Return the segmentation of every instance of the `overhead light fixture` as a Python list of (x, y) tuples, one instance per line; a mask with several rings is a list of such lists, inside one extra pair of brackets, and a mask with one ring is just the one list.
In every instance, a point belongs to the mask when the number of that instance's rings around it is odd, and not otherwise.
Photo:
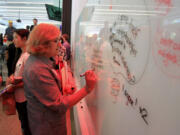
[[(47, 17), (47, 14), (40, 14), (36, 13), (38, 14), (34, 13), (33, 14), (31, 13), (25, 13), (21, 12), (21, 16), (27, 16), (25, 15), (32, 16), (43, 16)], [(10, 12), (12, 13), (3, 13), (2, 16), (17, 16), (18, 14), (18, 12), (13, 12), (15, 13)]]
[[(29, 19), (31, 20), (35, 17), (33, 16), (27, 16), (29, 17), (25, 16), (21, 16), (22, 19), (23, 17), (23, 21), (25, 19)], [(14, 19), (12, 18), (16, 19), (19, 17), (17, 16), (4, 16), (0, 18), (11, 18)], [(46, 17), (42, 16), (38, 16), (38, 20), (41, 19), (49, 19)]]
[(129, 15), (133, 16), (131, 15), (144, 16), (157, 16), (157, 14), (152, 14), (138, 13), (112, 13), (106, 12), (108, 13), (100, 12), (95, 12), (94, 15), (121, 15), (121, 14), (125, 15)]
[(5, 3), (10, 4), (30, 4), (39, 5), (50, 4), (54, 4), (52, 3), (44, 2), (46, 3), (38, 2), (13, 2), (3, 1), (5, 2), (0, 2), (0, 3), (7, 4)]
[(87, 26), (104, 26), (104, 24), (103, 23), (97, 24), (99, 23), (80, 23), (80, 25)]
[(45, 11), (45, 7), (24, 7), (10, 6), (0, 6), (1, 9), (20, 9), (18, 8), (25, 9), (44, 9)]
[[(14, 16), (15, 15), (11, 15), (5, 16), (5, 15), (2, 17), (15, 18), (17, 19), (18, 17), (18, 15)], [(37, 16), (29, 16), (28, 17), (26, 16), (20, 16), (23, 18), (31, 18), (31, 20), (35, 17)], [(38, 20), (40, 18), (47, 18), (48, 20), (48, 17), (44, 16), (38, 16), (37, 15)]]
[(157, 11), (151, 10), (147, 11), (149, 10), (138, 10), (140, 9), (136, 10), (131, 10), (121, 9), (123, 10), (115, 9), (110, 9), (112, 10), (106, 9), (97, 9), (94, 11), (101, 12), (111, 12), (109, 13), (114, 12), (121, 12), (119, 13), (124, 12), (122, 13), (127, 12), (133, 13), (131, 12), (136, 13), (152, 13), (163, 14), (166, 12), (161, 11)]
[(20, 20), (22, 19), (20, 19), (15, 20), (19, 23), (23, 22)]
[[(45, 9), (44, 11), (42, 10), (28, 10), (20, 9), (21, 12), (34, 12), (32, 13), (36, 12), (41, 13), (46, 13)], [(2, 9), (4, 10), (0, 9), (0, 12), (4, 12), (3, 13), (6, 11), (7, 12), (18, 12), (20, 10), (18, 9), (13, 9), (15, 10), (7, 9), (8, 10)]]

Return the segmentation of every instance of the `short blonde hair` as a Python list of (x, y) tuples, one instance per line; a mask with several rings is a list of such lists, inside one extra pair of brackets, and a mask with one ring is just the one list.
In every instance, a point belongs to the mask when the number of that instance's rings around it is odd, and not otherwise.
[(7, 22), (12, 24), (13, 22), (14, 21), (10, 20)]
[(35, 55), (43, 55), (46, 51), (49, 44), (49, 42), (53, 40), (59, 36), (60, 36), (61, 32), (60, 31), (55, 25), (42, 23), (34, 27), (32, 31), (31, 31), (28, 39), (26, 45), (27, 43), (27, 52), (28, 52)]

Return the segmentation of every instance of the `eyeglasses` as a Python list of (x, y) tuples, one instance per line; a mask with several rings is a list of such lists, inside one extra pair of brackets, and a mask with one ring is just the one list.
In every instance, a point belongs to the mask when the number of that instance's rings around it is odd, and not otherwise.
[(60, 41), (59, 37), (58, 39), (52, 40), (51, 42), (59, 43)]

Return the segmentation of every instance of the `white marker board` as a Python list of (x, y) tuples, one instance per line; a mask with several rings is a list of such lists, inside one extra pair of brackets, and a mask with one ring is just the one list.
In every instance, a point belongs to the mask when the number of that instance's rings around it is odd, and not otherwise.
[(180, 135), (180, 108), (178, 104), (180, 101), (180, 19), (180, 1), (176, 0), (109, 0), (91, 1), (89, 0), (81, 13), (78, 20), (72, 23), (76, 24), (75, 31), (75, 35), (72, 43), (73, 59), (73, 66), (74, 72), (80, 86), (83, 87), (86, 83), (78, 76), (86, 70), (94, 68), (100, 79), (96, 90), (86, 98), (86, 102), (88, 109), (96, 135), (171, 135)]

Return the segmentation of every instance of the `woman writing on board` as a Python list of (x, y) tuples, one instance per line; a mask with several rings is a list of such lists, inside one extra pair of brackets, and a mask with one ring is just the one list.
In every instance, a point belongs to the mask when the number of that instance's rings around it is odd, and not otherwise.
[(27, 49), (30, 54), (24, 69), (24, 73), (23, 78), (26, 96), (28, 104), (27, 105), (30, 128), (32, 135), (66, 135), (66, 123), (65, 118), (66, 110), (74, 105), (83, 98), (94, 89), (97, 81), (97, 78), (94, 72), (90, 70), (85, 72), (85, 77), (86, 83), (85, 87), (81, 89), (72, 95), (67, 96), (63, 96), (61, 90), (61, 82), (54, 68), (51, 60), (50, 62), (50, 58), (56, 56), (58, 52), (58, 47), (60, 36), (60, 30), (56, 26), (49, 24), (38, 24), (32, 31), (27, 42)]

